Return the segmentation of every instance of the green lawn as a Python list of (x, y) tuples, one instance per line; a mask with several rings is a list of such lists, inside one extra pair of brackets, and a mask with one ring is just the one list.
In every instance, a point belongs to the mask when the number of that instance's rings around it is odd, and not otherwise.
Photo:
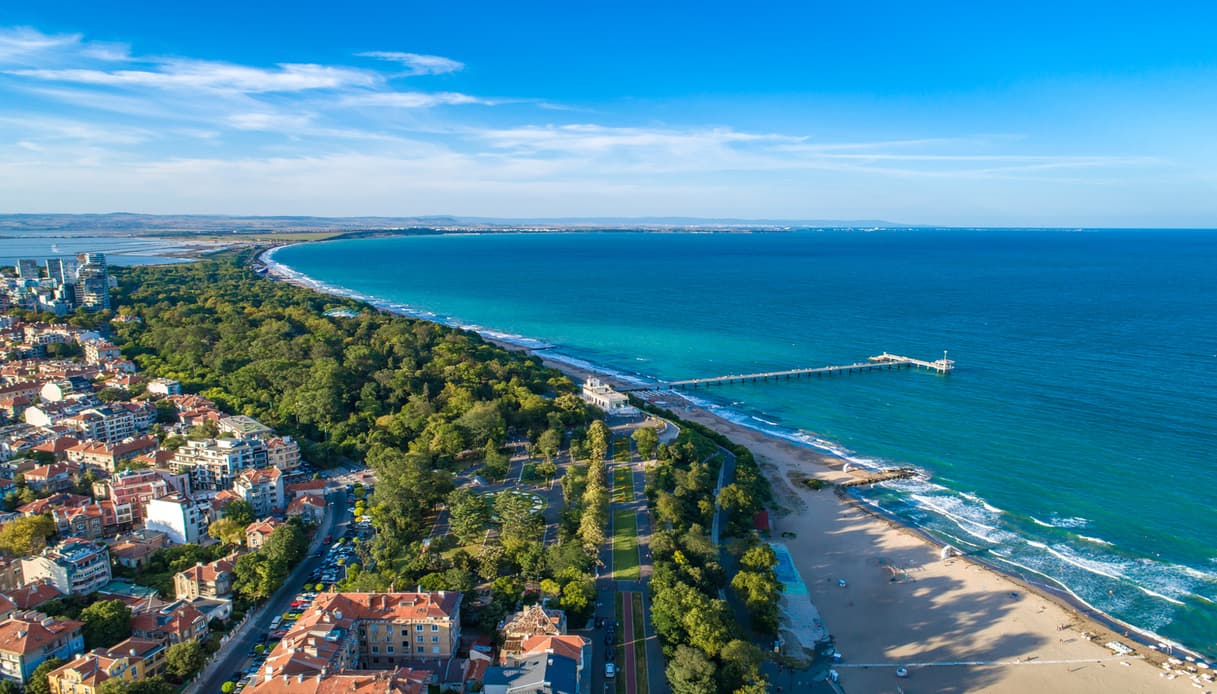
[(628, 503), (633, 501), (633, 486), (632, 473), (628, 468), (618, 467), (613, 470), (612, 484), (613, 490), (612, 497), (612, 501), (622, 503)]
[(616, 510), (613, 517), (613, 556), (614, 580), (636, 580), (640, 577), (637, 534), (637, 520), (636, 513), (632, 510)]

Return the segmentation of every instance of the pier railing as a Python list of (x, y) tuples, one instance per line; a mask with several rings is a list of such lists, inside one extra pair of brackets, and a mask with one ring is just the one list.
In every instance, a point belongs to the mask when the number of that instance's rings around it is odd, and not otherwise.
[(869, 357), (867, 361), (841, 365), (833, 365), (766, 372), (738, 374), (680, 380), (661, 383), (654, 386), (643, 386), (626, 390), (648, 390), (672, 388), (695, 388), (703, 386), (725, 385), (735, 383), (760, 382), (775, 380), (791, 380), (814, 376), (829, 376), (891, 369), (912, 368), (931, 370), (941, 374), (949, 374), (954, 368), (955, 362), (947, 358), (946, 351), (941, 360), (929, 361), (884, 352), (880, 355)]

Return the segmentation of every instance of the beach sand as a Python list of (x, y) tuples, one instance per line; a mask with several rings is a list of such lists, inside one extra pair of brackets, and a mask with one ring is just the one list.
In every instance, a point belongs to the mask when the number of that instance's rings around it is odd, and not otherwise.
[[(1159, 664), (1166, 656), (1133, 642), (1094, 621), (1080, 616), (1070, 605), (1045, 592), (961, 557), (940, 559), (941, 547), (903, 526), (872, 513), (828, 488), (816, 492), (793, 480), (815, 477), (831, 483), (855, 478), (841, 469), (845, 461), (727, 421), (704, 409), (690, 406), (673, 408), (677, 416), (711, 427), (752, 451), (772, 485), (779, 511), (775, 513), (773, 538), (787, 545), (827, 628), (844, 658), (838, 667), (841, 688), (848, 693), (946, 693), (983, 692), (1025, 694), (1198, 691), (1186, 675), (1172, 681), (1162, 678)], [(580, 381), (593, 374), (612, 384), (613, 378), (546, 358), (545, 362)], [(1117, 656), (1102, 644), (1116, 640), (1135, 648), (1137, 656)], [(897, 666), (908, 668), (908, 678), (896, 678)]]

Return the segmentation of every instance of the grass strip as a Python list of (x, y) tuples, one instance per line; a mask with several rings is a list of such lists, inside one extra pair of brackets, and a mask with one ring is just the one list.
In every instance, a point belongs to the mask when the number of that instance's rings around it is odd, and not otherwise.
[(638, 592), (636, 599), (632, 600), (633, 630), (632, 638), (635, 656), (636, 670), (638, 677), (636, 689), (636, 694), (648, 694), (648, 676), (649, 672), (646, 655), (646, 637), (644, 623), (644, 615), (642, 594)]
[(626, 509), (614, 511), (613, 522), (613, 563), (615, 580), (638, 580), (640, 576), (637, 530), (637, 517), (635, 511)]

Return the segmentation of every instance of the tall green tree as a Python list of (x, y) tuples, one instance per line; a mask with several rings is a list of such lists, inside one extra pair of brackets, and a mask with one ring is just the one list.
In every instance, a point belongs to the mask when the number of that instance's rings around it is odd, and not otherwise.
[(86, 650), (97, 648), (108, 648), (131, 636), (131, 609), (121, 600), (97, 601), (81, 611), (80, 618), (84, 625), (82, 629)]
[(466, 488), (462, 488), (453, 491), (448, 496), (446, 501), (449, 513), (449, 526), (452, 532), (463, 542), (467, 544), (482, 537), (490, 520), (490, 508), (485, 496), (476, 493)]
[(25, 685), (25, 694), (50, 694), (50, 688), (47, 676), (49, 673), (65, 664), (65, 661), (56, 657), (52, 657), (38, 665), (34, 670)]
[(611, 432), (602, 420), (597, 419), (590, 424), (587, 433), (586, 443), (593, 463), (603, 461), (609, 449), (611, 442)]
[(716, 694), (718, 690), (715, 678), (716, 666), (701, 650), (680, 644), (676, 649), (674, 657), (669, 660), (665, 673), (673, 694)]
[(46, 546), (46, 541), (55, 531), (55, 525), (50, 517), (42, 514), (15, 518), (0, 527), (0, 549), (16, 557), (26, 556), (37, 552)]
[(644, 426), (635, 430), (632, 435), (634, 441), (638, 452), (641, 458), (646, 459), (653, 458), (657, 449), (659, 442), (658, 435), (654, 429), (648, 426)]
[(169, 646), (165, 654), (165, 663), (166, 673), (178, 681), (183, 681), (191, 677), (202, 668), (206, 661), (207, 654), (201, 642), (196, 641), (186, 641)]

